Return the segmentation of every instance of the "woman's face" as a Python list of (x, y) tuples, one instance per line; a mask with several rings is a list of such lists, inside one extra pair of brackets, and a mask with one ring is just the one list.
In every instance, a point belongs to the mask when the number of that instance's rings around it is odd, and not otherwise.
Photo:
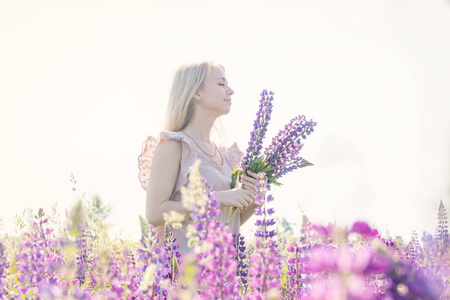
[(194, 97), (196, 101), (199, 100), (199, 106), (203, 109), (205, 109), (216, 116), (224, 115), (229, 113), (231, 106), (231, 96), (235, 93), (228, 85), (227, 79), (222, 69), (217, 67), (212, 66), (209, 76), (205, 81)]

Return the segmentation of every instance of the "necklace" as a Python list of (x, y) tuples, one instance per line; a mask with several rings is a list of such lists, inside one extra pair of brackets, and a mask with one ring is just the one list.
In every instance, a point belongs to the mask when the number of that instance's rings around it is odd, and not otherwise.
[[(216, 155), (218, 151), (221, 158), (221, 166), (223, 166), (223, 157), (220, 151), (217, 146), (213, 141), (213, 143), (215, 147), (215, 151), (213, 155), (208, 154), (207, 152), (200, 147), (196, 141), (185, 132), (182, 129), (181, 132), (182, 132), (194, 142), (200, 150), (212, 159)], [(212, 161), (216, 163), (214, 160)]]

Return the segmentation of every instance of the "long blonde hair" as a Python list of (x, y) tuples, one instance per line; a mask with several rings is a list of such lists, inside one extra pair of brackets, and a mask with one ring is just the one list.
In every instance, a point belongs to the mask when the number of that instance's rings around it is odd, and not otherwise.
[[(213, 66), (221, 68), (225, 73), (225, 70), (223, 66), (212, 61), (202, 61), (200, 62), (188, 63), (181, 66), (176, 70), (174, 75), (165, 117), (164, 129), (168, 131), (175, 132), (183, 129), (192, 117), (194, 102), (193, 97), (203, 83), (208, 77)], [(214, 128), (221, 139), (222, 134), (222, 127), (220, 117), (215, 121)]]

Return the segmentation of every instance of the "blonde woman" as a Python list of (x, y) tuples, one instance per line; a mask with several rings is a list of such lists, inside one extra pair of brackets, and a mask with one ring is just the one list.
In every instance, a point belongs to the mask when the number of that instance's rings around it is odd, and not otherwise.
[[(212, 130), (216, 121), (220, 117), (229, 113), (232, 105), (232, 96), (234, 92), (228, 84), (223, 66), (208, 61), (182, 65), (175, 73), (167, 108), (165, 128), (160, 133), (159, 139), (149, 137), (146, 142), (140, 158), (140, 179), (143, 187), (147, 189), (146, 206), (146, 216), (149, 223), (156, 227), (159, 237), (162, 238), (164, 233), (163, 225), (164, 223), (163, 214), (173, 211), (185, 214), (189, 220), (189, 211), (182, 206), (180, 187), (188, 185), (189, 168), (197, 158), (201, 158), (200, 173), (216, 192), (216, 198), (221, 204), (221, 212), (220, 220), (230, 227), (232, 233), (239, 233), (240, 226), (246, 222), (253, 214), (256, 206), (252, 203), (256, 194), (256, 174), (249, 172), (252, 177), (243, 177), (242, 182), (245, 189), (240, 188), (230, 189), (231, 175), (234, 169), (238, 168), (242, 154), (235, 143), (229, 148), (216, 144), (210, 140)], [(173, 229), (173, 234), (180, 246), (179, 251), (182, 255), (190, 252), (185, 234), (185, 226), (179, 230)], [(232, 206), (239, 209), (230, 222)], [(146, 164), (151, 168), (141, 167)]]

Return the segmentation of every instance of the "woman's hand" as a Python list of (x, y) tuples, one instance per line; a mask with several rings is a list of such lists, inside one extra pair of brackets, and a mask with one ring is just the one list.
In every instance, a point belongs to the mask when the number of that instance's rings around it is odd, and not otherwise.
[(257, 174), (248, 170), (247, 172), (249, 176), (243, 175), (242, 174), (241, 181), (242, 185), (244, 189), (252, 191), (254, 195), (253, 200), (255, 196), (258, 195), (257, 189), (256, 187), (258, 183), (257, 176)]
[(235, 188), (236, 189), (226, 190), (216, 192), (216, 197), (219, 201), (222, 206), (236, 207), (242, 210), (246, 209), (253, 201), (256, 194), (254, 191), (249, 189)]

